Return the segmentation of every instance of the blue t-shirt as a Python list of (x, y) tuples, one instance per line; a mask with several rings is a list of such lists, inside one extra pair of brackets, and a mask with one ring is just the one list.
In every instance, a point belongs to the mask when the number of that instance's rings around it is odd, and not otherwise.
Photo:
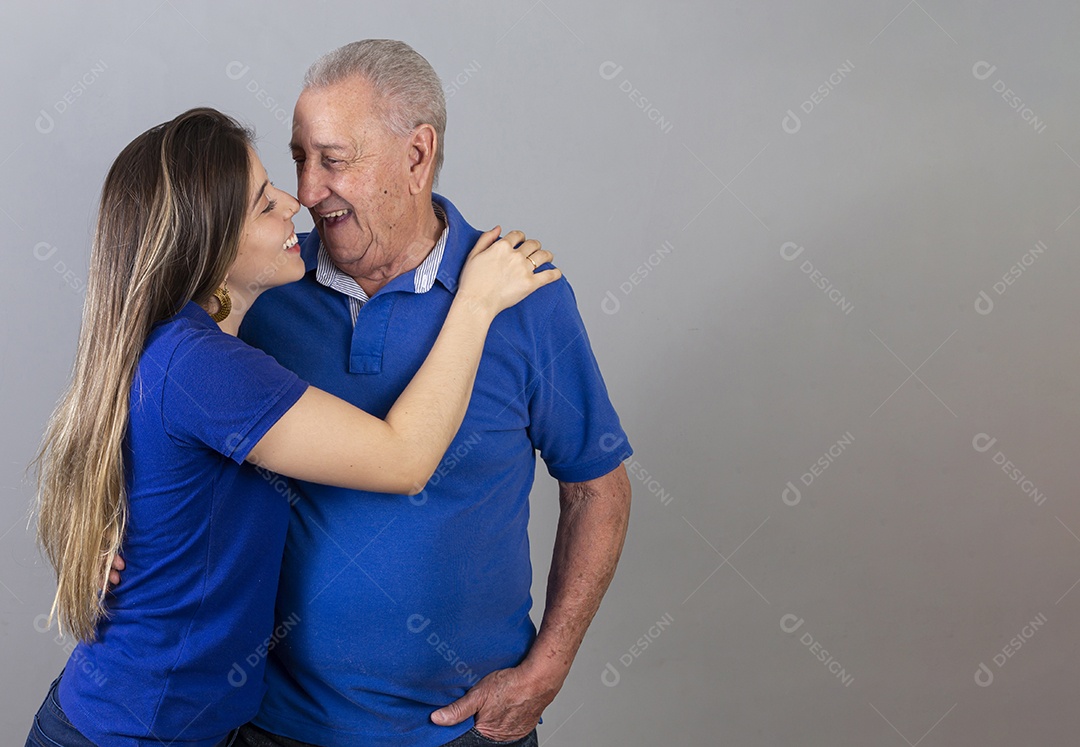
[[(491, 325), (465, 421), (425, 490), (415, 497), (368, 493), (298, 482), (302, 496), (293, 506), (277, 605), (278, 620), (297, 615), (304, 621), (271, 652), (267, 673), (268, 691), (255, 724), (271, 732), (312, 744), (434, 747), (467, 731), (473, 720), (451, 727), (436, 726), (429, 713), (455, 700), (491, 671), (517, 665), (527, 653), (537, 631), (530, 618), (532, 574), (527, 529), (537, 449), (555, 479), (577, 483), (607, 475), (631, 452), (597, 366), (569, 283), (561, 278), (499, 315)], [(308, 234), (301, 247), (308, 271), (300, 281), (265, 293), (246, 316), (240, 335), (311, 383), (383, 418), (425, 359), (444, 322), (463, 265), (480, 232), (468, 225), (450, 202), (437, 195), (450, 229), (435, 283), (428, 292), (416, 293), (414, 270), (392, 279), (363, 305), (353, 328), (348, 297), (319, 283), (315, 276), (319, 236)]]
[(60, 703), (71, 722), (94, 743), (112, 746), (176, 744), (211, 747), (256, 713), (263, 694), (266, 650), (274, 641), (274, 603), (290, 506), (281, 493), (282, 478), (244, 462), (249, 450), (303, 394), (308, 385), (264, 353), (223, 332), (202, 308), (189, 302), (177, 315), (155, 327), (147, 339), (130, 394), (130, 423), (123, 451), (130, 518), (121, 553), (128, 564), (93, 644), (80, 643), (72, 652), (59, 687)]

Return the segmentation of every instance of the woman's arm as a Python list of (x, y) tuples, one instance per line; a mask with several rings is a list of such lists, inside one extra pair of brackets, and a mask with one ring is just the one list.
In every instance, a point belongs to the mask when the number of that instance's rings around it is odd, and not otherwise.
[(441, 331), (425, 362), (383, 421), (322, 390), (310, 387), (251, 450), (247, 460), (293, 478), (354, 489), (413, 495), (419, 493), (434, 472), (465, 416), (490, 323), (499, 312), (513, 305), (537, 289), (562, 277), (558, 269), (534, 272), (534, 267), (550, 261), (552, 255), (530, 239), (514, 249), (525, 236), (515, 231), (492, 244), (499, 232), (498, 227), (482, 235), (466, 261), (455, 297)]

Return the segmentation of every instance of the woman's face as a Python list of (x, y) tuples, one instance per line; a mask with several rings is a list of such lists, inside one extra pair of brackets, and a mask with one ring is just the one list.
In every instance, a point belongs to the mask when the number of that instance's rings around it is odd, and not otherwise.
[(243, 302), (245, 308), (250, 306), (262, 291), (298, 280), (303, 276), (305, 270), (292, 220), (301, 207), (295, 198), (270, 184), (264, 167), (254, 150), (250, 149), (249, 195), (243, 231), (237, 256), (227, 275), (227, 282), (230, 295)]

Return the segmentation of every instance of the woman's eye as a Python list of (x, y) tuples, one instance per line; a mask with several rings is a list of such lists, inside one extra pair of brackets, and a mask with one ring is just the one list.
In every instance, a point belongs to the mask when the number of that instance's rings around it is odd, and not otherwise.
[(276, 200), (269, 200), (267, 207), (262, 211), (264, 214), (270, 212), (274, 210), (277, 204)]

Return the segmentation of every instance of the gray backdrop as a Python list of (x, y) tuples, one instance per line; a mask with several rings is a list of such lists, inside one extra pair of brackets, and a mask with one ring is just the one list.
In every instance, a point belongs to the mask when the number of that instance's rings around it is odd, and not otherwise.
[[(0, 626), (3, 642), (0, 742), (20, 745), (47, 685), (66, 659), (66, 644), (40, 628), (54, 588), (26, 525), (32, 492), (24, 472), (73, 360), (97, 192), (112, 159), (135, 134), (194, 105), (216, 105), (256, 126), (268, 171), (288, 190), (296, 186), (285, 143), (304, 68), (323, 51), (365, 36), (406, 39), (430, 60), (445, 82), (450, 111), (441, 188), (477, 226), (519, 227), (542, 239), (571, 280), (614, 401), (637, 452), (628, 463), (636, 496), (622, 564), (563, 691), (547, 711), (540, 735), (546, 745), (777, 744), (971, 745), (1076, 743), (1080, 562), (1080, 507), (1073, 501), (1080, 427), (1076, 379), (1080, 216), (1080, 11), (1075, 3), (824, 0), (752, 3), (531, 0), (464, 3), (246, 3), (157, 1), (6, 7), (0, 13), (5, 106), (0, 117), (0, 215), (10, 267), (2, 275), (3, 502), (0, 515)], [(539, 618), (557, 511), (557, 484), (541, 470), (532, 499), (536, 610)]]

